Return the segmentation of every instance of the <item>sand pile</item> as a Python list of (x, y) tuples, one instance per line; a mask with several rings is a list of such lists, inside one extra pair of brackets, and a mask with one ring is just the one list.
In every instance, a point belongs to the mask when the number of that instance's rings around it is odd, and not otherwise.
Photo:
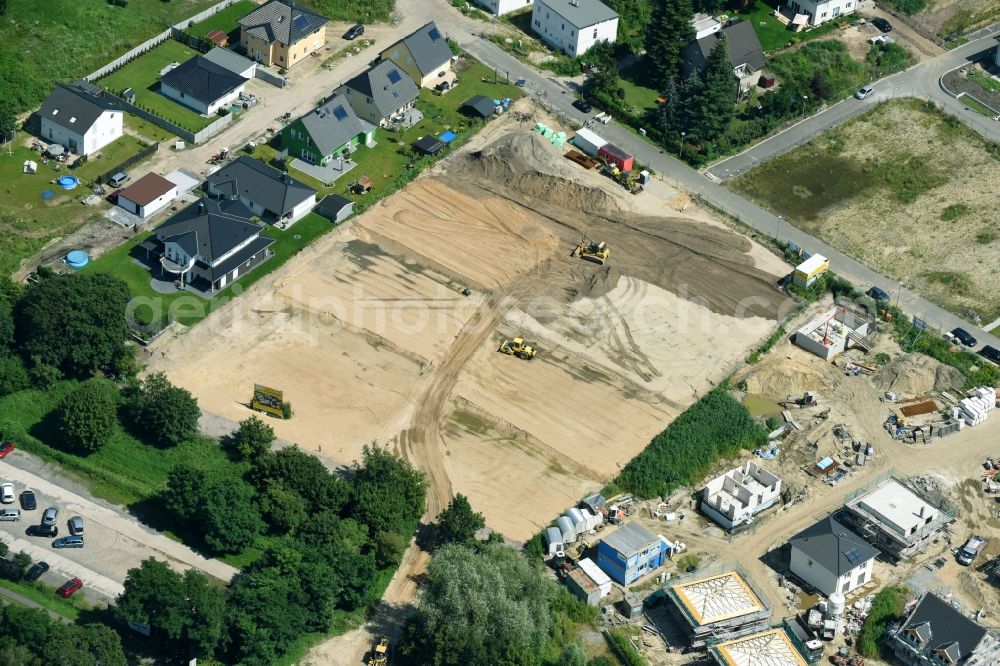
[(965, 377), (961, 372), (934, 359), (920, 354), (905, 354), (894, 359), (872, 376), (872, 382), (879, 391), (892, 391), (903, 396), (913, 396), (960, 387), (965, 383)]
[(828, 389), (829, 383), (820, 368), (813, 363), (804, 363), (783, 357), (772, 356), (759, 364), (749, 367), (743, 374), (736, 377), (736, 384), (741, 386), (745, 383), (745, 391), (749, 394), (756, 394), (784, 398), (789, 395), (810, 391), (821, 393)]
[(514, 189), (526, 196), (542, 199), (559, 207), (598, 213), (613, 213), (622, 210), (622, 203), (606, 191), (566, 178), (567, 164), (560, 151), (539, 135), (529, 132), (516, 132), (502, 138), (480, 150), (467, 156), (460, 167), (468, 175), (486, 182), (491, 182)]

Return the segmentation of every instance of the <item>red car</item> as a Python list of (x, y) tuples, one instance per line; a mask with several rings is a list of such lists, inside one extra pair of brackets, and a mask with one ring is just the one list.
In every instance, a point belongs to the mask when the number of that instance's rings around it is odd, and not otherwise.
[(61, 597), (68, 598), (83, 587), (83, 581), (79, 578), (72, 578), (62, 585), (57, 591), (57, 592)]
[(4, 458), (12, 452), (16, 448), (13, 442), (7, 441), (0, 444), (0, 459)]

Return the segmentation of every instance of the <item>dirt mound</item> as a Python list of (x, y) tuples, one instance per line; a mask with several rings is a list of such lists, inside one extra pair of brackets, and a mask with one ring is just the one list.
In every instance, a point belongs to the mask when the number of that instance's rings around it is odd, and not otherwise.
[(821, 393), (828, 389), (829, 383), (826, 377), (814, 366), (797, 362), (781, 356), (780, 361), (762, 363), (748, 368), (746, 372), (736, 377), (736, 384), (744, 388), (747, 393), (783, 398), (792, 394), (799, 394), (809, 391)]
[(566, 178), (567, 166), (559, 150), (539, 135), (531, 132), (514, 132), (465, 157), (460, 168), (466, 175), (485, 182), (491, 182), (514, 189), (524, 195), (544, 200), (556, 206), (593, 213), (614, 213), (622, 210), (622, 203), (607, 192)]
[(965, 377), (961, 372), (934, 359), (920, 354), (905, 354), (894, 359), (872, 376), (872, 382), (879, 391), (892, 391), (903, 396), (913, 396), (960, 387), (965, 383)]

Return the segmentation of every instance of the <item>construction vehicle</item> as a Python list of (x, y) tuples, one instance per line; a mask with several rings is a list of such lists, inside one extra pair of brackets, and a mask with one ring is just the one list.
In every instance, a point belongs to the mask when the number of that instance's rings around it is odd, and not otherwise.
[(598, 243), (589, 240), (585, 235), (579, 244), (574, 249), (571, 256), (575, 257), (579, 256), (583, 259), (602, 265), (606, 262), (610, 255), (610, 251), (605, 242)]
[(637, 194), (643, 190), (642, 185), (638, 183), (632, 171), (622, 171), (617, 165), (606, 163), (604, 168), (604, 172), (615, 181), (622, 185), (628, 191), (633, 194)]
[(793, 407), (800, 408), (817, 406), (818, 404), (815, 394), (811, 392), (805, 392), (804, 394), (800, 395), (789, 396), (783, 401), (779, 403), (782, 407), (790, 408)]
[(526, 360), (534, 358), (536, 352), (533, 347), (525, 343), (523, 338), (517, 337), (512, 340), (506, 339), (502, 342), (497, 351)]
[(372, 651), (367, 662), (368, 666), (388, 666), (388, 655), (389, 641), (387, 637), (384, 636), (379, 639), (379, 641)]

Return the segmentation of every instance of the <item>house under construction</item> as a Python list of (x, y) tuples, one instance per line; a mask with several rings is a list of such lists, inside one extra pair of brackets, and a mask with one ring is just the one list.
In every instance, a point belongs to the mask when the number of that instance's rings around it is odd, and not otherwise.
[(666, 590), (671, 610), (687, 633), (690, 647), (703, 648), (710, 643), (728, 641), (768, 629), (772, 608), (737, 570), (730, 570), (721, 574), (698, 577), (675, 583)]
[(846, 502), (838, 520), (892, 559), (899, 560), (906, 559), (924, 550), (930, 542), (939, 537), (954, 520), (954, 516), (944, 502), (930, 502), (903, 483), (891, 476)]
[(869, 317), (846, 310), (843, 306), (834, 306), (829, 311), (804, 325), (793, 335), (793, 342), (800, 347), (828, 361), (850, 348), (859, 348), (866, 352), (871, 351), (873, 343), (868, 334), (874, 331), (874, 324)]
[(783, 628), (772, 629), (716, 644), (710, 647), (709, 652), (719, 666), (808, 666), (807, 660), (801, 655), (791, 639)]

